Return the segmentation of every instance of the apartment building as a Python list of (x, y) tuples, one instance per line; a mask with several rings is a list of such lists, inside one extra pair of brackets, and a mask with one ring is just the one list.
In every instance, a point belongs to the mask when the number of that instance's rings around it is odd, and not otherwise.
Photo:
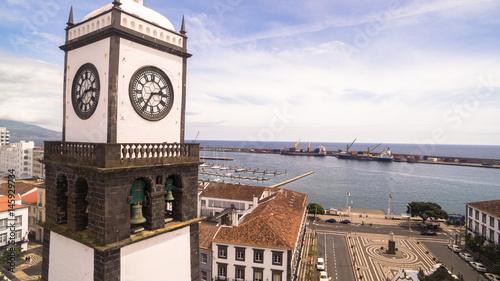
[(500, 200), (491, 200), (487, 201), (474, 202), (466, 203), (466, 213), (467, 233), (481, 235), (486, 238), (487, 241), (500, 245)]
[(10, 134), (6, 127), (0, 127), (0, 146), (7, 145), (9, 144)]
[(28, 208), (21, 204), (21, 197), (17, 194), (14, 199), (16, 204), (10, 204), (8, 196), (0, 196), (0, 253), (9, 247), (9, 242), (13, 238), (16, 245), (20, 246), (24, 252), (28, 247)]
[(0, 171), (6, 172), (14, 168), (14, 174), (17, 179), (23, 179), (32, 178), (33, 174), (33, 154), (34, 142), (32, 141), (24, 142), (26, 141), (21, 141), (17, 143), (13, 143), (4, 146), (0, 146)]

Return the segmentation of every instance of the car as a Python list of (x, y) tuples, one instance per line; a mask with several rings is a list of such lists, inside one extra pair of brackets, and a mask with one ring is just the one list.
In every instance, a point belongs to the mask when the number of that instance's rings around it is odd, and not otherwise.
[(486, 272), (487, 270), (482, 263), (471, 261), (470, 260), (470, 265), (475, 269), (480, 272)]
[(488, 280), (495, 281), (500, 281), (500, 275), (489, 273), (485, 273), (485, 275)]
[(336, 221), (336, 219), (332, 218), (325, 220), (326, 223), (335, 223)]
[(429, 235), (436, 236), (437, 234), (437, 233), (431, 230), (427, 229), (428, 230), (423, 230), (421, 233), (421, 235)]
[(448, 244), (448, 248), (454, 252), (461, 252), (461, 248), (457, 245), (452, 244)]
[(347, 219), (345, 219), (341, 221), (339, 222), (343, 224), (347, 224), (351, 223), (351, 221)]
[(322, 258), (318, 258), (317, 263), (317, 269), (320, 270), (324, 270), (325, 268), (324, 259)]
[(463, 253), (460, 253), (460, 257), (466, 261), (471, 262), (469, 261), (473, 261), (473, 257), (469, 254), (465, 252), (461, 252)]
[(319, 272), (320, 276), (319, 281), (328, 281), (332, 279), (328, 277), (326, 272), (325, 271), (321, 271)]

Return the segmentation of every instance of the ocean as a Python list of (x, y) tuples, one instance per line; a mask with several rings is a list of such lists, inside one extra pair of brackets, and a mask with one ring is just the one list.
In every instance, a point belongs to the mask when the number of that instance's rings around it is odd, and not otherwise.
[[(201, 151), (199, 156), (222, 156), (235, 158), (225, 163), (219, 161), (219, 165), (235, 166), (254, 169), (283, 172), (287, 174), (276, 175), (268, 174), (264, 176), (271, 179), (266, 181), (255, 181), (221, 178), (223, 180), (261, 186), (269, 186), (312, 171), (316, 173), (285, 185), (283, 187), (309, 195), (308, 203), (320, 203), (325, 208), (345, 208), (348, 201), (354, 208), (379, 209), (386, 211), (390, 208), (394, 215), (399, 215), (406, 212), (406, 204), (413, 201), (435, 202), (449, 213), (465, 214), (465, 203), (479, 201), (500, 199), (500, 169), (399, 162), (387, 163), (372, 161), (341, 160), (331, 156), (323, 157), (292, 156), (288, 155), (226, 152)], [(500, 146), (450, 145), (438, 145), (423, 147), (412, 144), (386, 144), (395, 153), (434, 156), (451, 156), (477, 158), (500, 159)], [(278, 149), (293, 146), (293, 143), (277, 142), (264, 142), (256, 143), (233, 141), (198, 141), (201, 147), (256, 148)], [(346, 143), (311, 143), (312, 149), (322, 144), (329, 150), (345, 149)], [(366, 150), (366, 148), (377, 144), (356, 144), (349, 150)], [(262, 177), (262, 174), (245, 173), (241, 175)], [(305, 149), (308, 143), (297, 146)], [(213, 159), (205, 162), (217, 164)], [(393, 196), (389, 207), (389, 195)], [(206, 174), (199, 178), (210, 178)], [(374, 151), (379, 152), (380, 148)]]

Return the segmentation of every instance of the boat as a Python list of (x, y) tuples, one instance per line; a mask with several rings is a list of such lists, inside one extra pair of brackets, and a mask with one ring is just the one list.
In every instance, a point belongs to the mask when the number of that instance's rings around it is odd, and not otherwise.
[(308, 145), (307, 149), (298, 149), (296, 148), (300, 141), (300, 138), (294, 145), (294, 147), (289, 148), (285, 148), (280, 151), (280, 154), (284, 155), (288, 155), (309, 156), (326, 156), (326, 150), (325, 146), (321, 145), (317, 148), (313, 150), (310, 149), (310, 143), (308, 143)]
[(367, 151), (349, 151), (349, 150), (356, 140), (356, 138), (349, 146), (348, 144), (346, 152), (339, 151), (336, 157), (339, 159), (352, 160), (376, 161), (385, 162), (392, 162), (394, 159), (389, 147), (384, 147), (378, 155), (373, 155), (369, 152), (381, 145), (379, 144), (374, 147), (370, 149), (369, 147)]

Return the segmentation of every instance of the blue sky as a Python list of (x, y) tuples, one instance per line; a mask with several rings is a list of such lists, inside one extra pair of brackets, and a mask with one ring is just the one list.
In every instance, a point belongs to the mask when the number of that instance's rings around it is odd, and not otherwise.
[[(204, 1), (197, 0), (178, 1), (145, 0), (144, 4), (168, 18), (179, 31), (183, 14), (186, 19), (188, 50), (194, 56), (188, 60), (188, 86), (186, 139), (194, 138), (199, 130), (199, 139), (259, 141), (291, 141), (346, 142), (357, 138), (359, 142), (462, 144), (500, 144), (500, 4), (499, 0), (337, 1), (254, 1), (230, 0)], [(0, 101), (0, 117), (33, 123), (50, 129), (61, 130), (62, 118), (62, 67), (64, 54), (58, 47), (64, 43), (64, 31), (71, 5), (77, 23), (88, 13), (111, 2), (98, 0), (80, 1), (52, 0), (31, 1), (23, 0), (2, 0), (0, 17), (0, 85), (3, 89)]]

